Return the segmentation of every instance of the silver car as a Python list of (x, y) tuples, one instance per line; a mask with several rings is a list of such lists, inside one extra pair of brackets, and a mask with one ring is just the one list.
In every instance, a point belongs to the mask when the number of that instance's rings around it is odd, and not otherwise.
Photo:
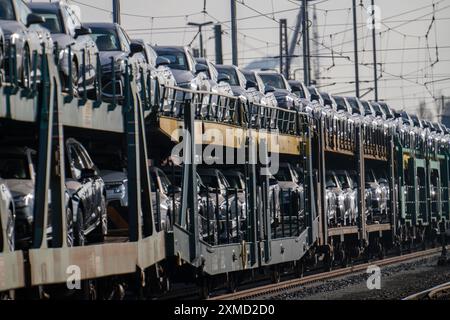
[(10, 252), (14, 251), (15, 247), (15, 210), (13, 198), (11, 193), (7, 185), (6, 181), (0, 178), (0, 225), (1, 227), (0, 232), (3, 232), (0, 235), (0, 240), (2, 240), (4, 234), (6, 237), (5, 241), (0, 243), (3, 246), (0, 246), (0, 252), (4, 252), (6, 249)]

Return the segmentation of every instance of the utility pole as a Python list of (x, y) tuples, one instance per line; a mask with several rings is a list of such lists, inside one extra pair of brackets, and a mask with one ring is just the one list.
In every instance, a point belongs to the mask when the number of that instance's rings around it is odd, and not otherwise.
[(297, 17), (296, 22), (296, 23), (291, 39), (287, 60), (287, 65), (289, 65), (289, 69), (290, 68), (292, 57), (294, 56), (295, 50), (296, 47), (299, 39), (300, 29), (302, 25), (302, 10), (300, 6), (299, 9)]
[(289, 64), (288, 49), (287, 28), (287, 20), (285, 19), (280, 19), (280, 36), (279, 42), (280, 56), (280, 73), (284, 74), (285, 78), (289, 78)]
[(307, 15), (307, 0), (302, 0), (302, 27), (303, 49), (303, 61), (304, 77), (304, 81), (305, 85), (309, 86), (310, 85), (309, 72), (309, 67), (308, 63), (309, 59), (308, 54), (308, 41), (307, 30), (308, 26)]
[(222, 31), (221, 26), (220, 24), (216, 24), (214, 27), (215, 41), (215, 60), (216, 64), (223, 64), (223, 60), (222, 41)]
[(374, 0), (371, 0), (372, 12), (372, 32), (373, 52), (373, 59), (374, 79), (374, 87), (375, 101), (378, 101), (379, 97), (378, 92), (378, 82), (377, 67), (377, 63), (376, 42), (376, 32), (375, 9)]
[(231, 8), (231, 30), (232, 36), (231, 34), (232, 42), (232, 64), (236, 66), (238, 66), (238, 56), (237, 35), (237, 31), (236, 10), (236, 0), (230, 0)]
[(311, 78), (311, 60), (310, 41), (310, 28), (312, 24), (310, 24), (309, 15), (308, 5), (306, 1), (306, 26), (307, 25), (306, 31), (306, 35), (307, 55), (308, 75), (309, 86), (310, 85), (314, 84)]
[(314, 79), (317, 87), (321, 86), (320, 85), (320, 67), (319, 46), (319, 38), (318, 23), (316, 6), (314, 3), (313, 8), (313, 39), (315, 40), (312, 45), (313, 47), (313, 56), (315, 57), (313, 66), (314, 68)]
[(201, 23), (188, 22), (189, 27), (190, 26), (194, 26), (198, 27), (199, 40), (200, 44), (200, 52), (199, 57), (204, 57), (203, 40), (202, 29), (205, 25), (206, 26), (213, 24), (212, 20), (207, 22)]
[(355, 89), (356, 97), (360, 98), (359, 74), (359, 67), (358, 46), (358, 40), (357, 23), (356, 2), (356, 0), (353, 0), (353, 18), (354, 40), (354, 44), (355, 74)]
[(121, 19), (120, 0), (113, 0), (113, 23), (121, 24)]

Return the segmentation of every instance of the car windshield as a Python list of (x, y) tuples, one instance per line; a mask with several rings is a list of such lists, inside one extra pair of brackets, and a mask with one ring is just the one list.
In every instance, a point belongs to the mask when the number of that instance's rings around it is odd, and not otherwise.
[(99, 51), (121, 51), (120, 41), (116, 30), (113, 30), (102, 28), (91, 27), (92, 32), (91, 37), (95, 42), (97, 46)]
[(226, 174), (225, 176), (227, 180), (230, 185), (230, 188), (234, 189), (243, 190), (244, 188), (242, 181), (240, 178), (240, 176), (231, 174)]
[(338, 97), (340, 96), (336, 97), (335, 95), (334, 99), (337, 105), (337, 109), (340, 110), (348, 111), (347, 109), (347, 105), (344, 98), (342, 97)]
[(379, 105), (380, 105), (386, 115), (387, 118), (389, 119), (393, 117), (391, 112), (388, 106), (384, 103), (380, 103)]
[(260, 74), (260, 76), (263, 81), (265, 86), (270, 86), (276, 89), (287, 89), (286, 86), (286, 85), (282, 76), (278, 74)]
[(361, 114), (360, 109), (360, 107), (357, 100), (354, 98), (347, 98), (347, 100), (351, 106), (352, 110), (352, 114), (353, 113)]
[(298, 97), (302, 98), (306, 98), (306, 93), (305, 93), (302, 85), (300, 84), (299, 84), (295, 86), (295, 91), (293, 88), (293, 93), (297, 95)]
[(364, 108), (365, 116), (373, 114), (372, 113), (372, 109), (371, 111), (370, 104), (366, 101), (361, 101), (362, 104)]
[(327, 174), (326, 177), (326, 188), (336, 188), (337, 186), (336, 182), (335, 181), (334, 176), (331, 174)]
[(284, 182), (288, 181), (292, 181), (291, 173), (288, 167), (280, 167), (278, 171), (275, 175), (275, 178), (279, 181)]
[(238, 75), (235, 69), (234, 68), (230, 68), (216, 67), (218, 72), (222, 74), (228, 75), (230, 78), (229, 84), (232, 86), (240, 86)]
[(183, 70), (189, 70), (189, 66), (188, 63), (187, 58), (184, 52), (180, 50), (175, 50), (165, 49), (156, 47), (154, 48), (158, 56), (168, 59), (170, 62), (167, 66), (172, 69)]
[(161, 187), (163, 190), (163, 192), (167, 194), (169, 190), (169, 188), (171, 184), (170, 180), (168, 178), (164, 172), (160, 171), (158, 171), (158, 174), (160, 179)]
[(201, 179), (204, 185), (209, 188), (217, 189), (219, 188), (218, 179), (215, 175), (204, 174), (200, 173)]
[(31, 179), (29, 169), (28, 162), (26, 156), (20, 155), (14, 155), (2, 154), (0, 157), (0, 177), (4, 179), (8, 179), (27, 180)]
[(41, 13), (41, 12), (38, 14), (45, 18), (45, 23), (41, 25), (49, 30), (51, 34), (62, 33), (63, 33), (63, 30), (61, 20), (59, 15), (55, 13)]
[(375, 177), (372, 171), (367, 171), (369, 172), (366, 172), (365, 178), (366, 182), (371, 183), (372, 183), (376, 182)]
[(0, 0), (0, 19), (3, 20), (14, 20), (16, 19), (15, 16), (13, 5), (11, 0)]

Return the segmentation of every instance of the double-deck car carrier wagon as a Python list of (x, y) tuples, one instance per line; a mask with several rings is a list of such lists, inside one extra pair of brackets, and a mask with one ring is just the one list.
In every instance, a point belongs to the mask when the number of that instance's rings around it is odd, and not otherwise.
[[(329, 269), (337, 262), (344, 264), (361, 255), (384, 255), (384, 250), (427, 239), (433, 241), (449, 229), (449, 147), (423, 140), (426, 148), (415, 145), (420, 142), (398, 132), (391, 126), (371, 126), (357, 117), (325, 112), (304, 112), (255, 104), (234, 97), (158, 84), (152, 73), (127, 64), (119, 78), (113, 71), (113, 83), (120, 80), (124, 85), (123, 96), (112, 95), (108, 102), (88, 100), (86, 95), (62, 94), (61, 83), (52, 55), (44, 51), (43, 55), (33, 54), (32, 74), (36, 74), (39, 60), (40, 80), (35, 78), (27, 88), (20, 88), (13, 68), (9, 68), (9, 83), (2, 83), (0, 98), (0, 141), (2, 145), (26, 145), (37, 149), (33, 193), (32, 236), (27, 247), (12, 251), (7, 247), (6, 219), (1, 211), (0, 292), (17, 297), (70, 295), (80, 297), (121, 297), (126, 282), (128, 291), (140, 297), (154, 295), (162, 289), (168, 290), (172, 281), (196, 281), (204, 298), (212, 288), (225, 283), (231, 291), (243, 279), (268, 274), (278, 282), (283, 271), (294, 268), (300, 276), (304, 268), (320, 261)], [(71, 194), (67, 177), (70, 170), (80, 186), (94, 190), (91, 181), (101, 181), (95, 163), (100, 155), (124, 168), (124, 180), (102, 187), (92, 214), (87, 214), (82, 200), (93, 193)], [(126, 191), (127, 205), (123, 212), (110, 207), (106, 215), (103, 201), (107, 192), (122, 194)], [(84, 290), (67, 290), (66, 283), (72, 273), (78, 276)], [(79, 164), (67, 152), (68, 144), (79, 150)], [(149, 167), (172, 163), (161, 170), (151, 171)], [(95, 87), (99, 91), (102, 75), (99, 71)], [(159, 193), (165, 191), (167, 203), (162, 203)], [(163, 176), (164, 171), (171, 180), (170, 187)], [(16, 57), (10, 53), (9, 63), (14, 64)], [(224, 176), (234, 180), (231, 186)]]

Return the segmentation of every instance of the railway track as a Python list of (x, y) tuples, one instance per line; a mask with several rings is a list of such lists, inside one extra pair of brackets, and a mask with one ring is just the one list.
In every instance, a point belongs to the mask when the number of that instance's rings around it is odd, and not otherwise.
[[(441, 247), (427, 250), (384, 259), (356, 265), (350, 267), (334, 270), (329, 272), (316, 274), (297, 279), (288, 280), (283, 282), (257, 287), (240, 291), (233, 293), (218, 296), (210, 298), (210, 300), (237, 300), (256, 299), (268, 296), (273, 296), (285, 291), (289, 291), (297, 289), (302, 286), (312, 283), (331, 279), (355, 273), (366, 271), (369, 266), (373, 266), (375, 264), (379, 267), (385, 266), (408, 261), (427, 257), (435, 255), (441, 252)], [(450, 287), (450, 283), (446, 284)]]
[(450, 282), (448, 282), (434, 287), (430, 289), (411, 295), (403, 299), (404, 300), (433, 300), (446, 297), (448, 299), (450, 296)]

